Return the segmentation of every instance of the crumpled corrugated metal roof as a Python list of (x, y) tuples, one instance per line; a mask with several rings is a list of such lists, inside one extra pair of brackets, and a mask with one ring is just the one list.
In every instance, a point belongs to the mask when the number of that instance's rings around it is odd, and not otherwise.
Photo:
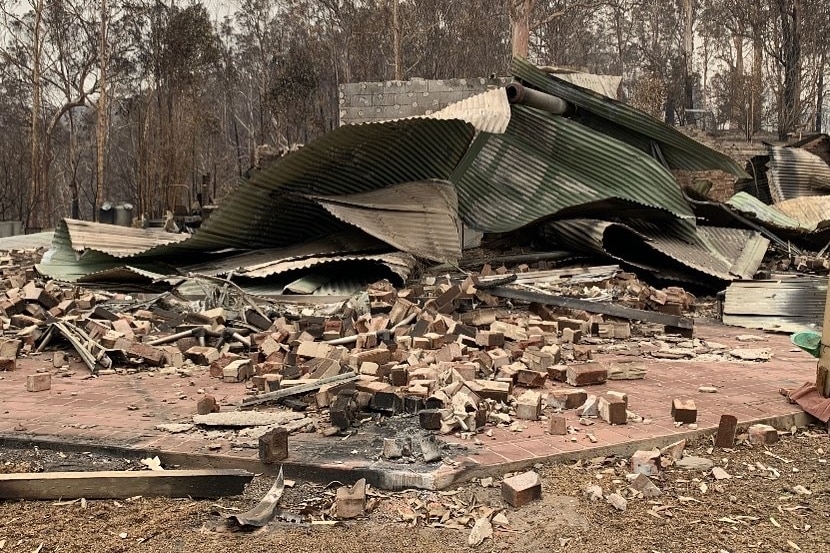
[(504, 132), (510, 122), (511, 112), (505, 89), (500, 87), (470, 97), (450, 105), (445, 108), (424, 117), (439, 120), (456, 119), (465, 121), (474, 126), (476, 130), (486, 132), (499, 134)]
[(389, 249), (388, 245), (356, 229), (347, 229), (345, 232), (334, 234), (311, 241), (280, 249), (265, 249), (248, 251), (230, 256), (193, 265), (185, 266), (180, 269), (183, 274), (194, 273), (210, 276), (226, 276), (232, 272), (238, 275), (270, 265), (277, 261), (292, 261), (320, 255), (324, 255), (368, 253), (381, 253)]
[(622, 80), (622, 76), (607, 75), (603, 75), (574, 71), (565, 71), (561, 70), (547, 71), (546, 68), (540, 68), (544, 71), (572, 84), (598, 93), (613, 99), (619, 99), (619, 90)]
[(698, 226), (695, 239), (692, 244), (656, 225), (639, 222), (633, 225), (590, 219), (569, 219), (549, 222), (542, 227), (545, 237), (560, 246), (588, 252), (605, 254), (619, 261), (648, 270), (661, 277), (694, 282), (700, 274), (726, 281), (752, 278), (760, 265), (769, 245), (769, 241), (757, 232), (740, 229)]
[(422, 181), (395, 185), (373, 191), (343, 196), (309, 196), (337, 218), (398, 249), (422, 258), (440, 262), (456, 262), (461, 256), (461, 248), (458, 219), (458, 200), (453, 184), (445, 181)]
[(363, 262), (376, 263), (386, 266), (404, 281), (415, 266), (415, 258), (409, 254), (401, 252), (388, 253), (369, 255), (348, 255), (314, 256), (290, 261), (276, 260), (272, 263), (260, 265), (257, 269), (241, 272), (238, 276), (248, 278), (263, 278), (293, 271), (305, 270), (322, 265), (349, 262)]
[(601, 132), (626, 142), (648, 153), (653, 151), (653, 143), (659, 146), (661, 152), (671, 169), (692, 170), (711, 170), (718, 169), (739, 176), (747, 176), (734, 160), (686, 136), (677, 130), (632, 107), (589, 90), (575, 86), (559, 78), (547, 74), (524, 59), (514, 58), (511, 72), (518, 78), (534, 88), (564, 99), (579, 108), (572, 117)]
[(122, 258), (131, 257), (167, 245), (179, 243), (187, 239), (190, 235), (182, 233), (172, 233), (157, 229), (145, 229), (120, 226), (66, 218), (59, 222), (54, 233), (67, 233), (72, 248), (77, 252), (89, 250), (100, 252), (116, 258)]
[(525, 106), (514, 105), (511, 123), (503, 135), (481, 133), (452, 178), (458, 189), (460, 216), (469, 227), (486, 232), (505, 232), (515, 230), (538, 220), (558, 215), (578, 216), (591, 214), (602, 208), (617, 216), (623, 216), (680, 220), (689, 229), (694, 229), (694, 217), (673, 176), (652, 158), (634, 148), (573, 121)]
[(771, 197), (775, 203), (804, 196), (814, 196), (830, 192), (830, 166), (818, 156), (800, 148), (769, 146), (770, 158), (770, 168), (767, 174)]
[(446, 180), (466, 152), (475, 132), (470, 124), (457, 120), (439, 120), (423, 118), (345, 126), (333, 130), (299, 150), (291, 153), (253, 175), (222, 201), (220, 206), (185, 245), (191, 248), (206, 249), (230, 247), (249, 249), (284, 247), (341, 231), (347, 225), (329, 216), (322, 206), (305, 197), (309, 195), (345, 195), (371, 191), (395, 184), (433, 179)]
[(756, 221), (767, 227), (777, 230), (801, 233), (812, 232), (816, 228), (804, 224), (780, 211), (775, 206), (771, 206), (764, 203), (759, 199), (745, 192), (739, 192), (727, 201), (727, 205), (739, 213)]

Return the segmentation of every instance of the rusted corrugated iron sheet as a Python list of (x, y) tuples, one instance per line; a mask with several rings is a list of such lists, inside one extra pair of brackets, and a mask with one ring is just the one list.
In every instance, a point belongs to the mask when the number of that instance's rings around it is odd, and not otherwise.
[(822, 323), (827, 291), (827, 276), (796, 276), (776, 275), (774, 280), (745, 281), (732, 283), (726, 290), (723, 308), (723, 322), (729, 325), (771, 331), (791, 333), (819, 329)]
[(390, 186), (379, 190), (344, 196), (308, 196), (337, 218), (394, 247), (422, 258), (440, 262), (456, 262), (461, 256), (458, 215), (458, 200), (453, 183), (442, 181), (423, 181)]
[(767, 205), (757, 198), (745, 192), (738, 192), (725, 204), (742, 215), (754, 220), (763, 225), (774, 230), (787, 231), (799, 233), (804, 233), (811, 232), (815, 228), (804, 224), (799, 221), (785, 214), (774, 206)]
[(263, 278), (293, 271), (305, 270), (322, 265), (351, 262), (362, 263), (374, 263), (386, 266), (403, 280), (407, 278), (415, 264), (415, 259), (411, 255), (400, 252), (371, 255), (316, 256), (290, 261), (275, 260), (273, 263), (260, 265), (257, 269), (241, 272), (238, 276), (248, 278)]
[[(632, 107), (592, 91), (577, 87), (563, 80), (545, 73), (524, 59), (514, 58), (512, 68), (514, 76), (532, 87), (565, 100), (578, 108), (571, 117), (600, 132), (625, 142), (647, 153), (662, 154), (670, 169), (691, 170), (707, 170), (718, 169), (742, 177), (747, 176), (734, 160), (690, 138), (673, 128)], [(655, 145), (659, 151), (655, 153)]]
[(565, 118), (524, 106), (514, 105), (512, 121), (504, 135), (481, 133), (452, 178), (458, 189), (460, 215), (467, 226), (486, 232), (508, 232), (551, 216), (583, 216), (603, 212), (615, 217), (626, 216), (680, 221), (689, 229), (694, 229), (694, 217), (673, 176), (653, 159), (627, 145)]
[(830, 192), (830, 166), (819, 157), (805, 150), (798, 148), (780, 147), (770, 146), (770, 168), (767, 174), (771, 197), (775, 203), (799, 197), (820, 195)]

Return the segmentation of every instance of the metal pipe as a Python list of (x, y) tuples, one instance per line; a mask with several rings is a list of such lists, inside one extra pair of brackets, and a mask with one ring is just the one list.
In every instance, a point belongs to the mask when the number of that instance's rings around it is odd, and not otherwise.
[(518, 83), (511, 83), (506, 88), (506, 92), (509, 103), (529, 106), (540, 110), (559, 115), (563, 114), (568, 110), (569, 106), (568, 102), (558, 97), (532, 89), (527, 88)]

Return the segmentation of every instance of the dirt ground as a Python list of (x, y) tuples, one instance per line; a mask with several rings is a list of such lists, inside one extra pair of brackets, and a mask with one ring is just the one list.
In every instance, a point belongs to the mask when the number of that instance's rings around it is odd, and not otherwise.
[[(305, 552), (492, 551), (681, 553), (686, 552), (822, 552), (830, 548), (830, 442), (825, 431), (813, 427), (783, 436), (778, 444), (765, 448), (740, 444), (734, 451), (712, 450), (709, 439), (687, 446), (685, 454), (706, 457), (725, 470), (731, 478), (716, 480), (711, 472), (666, 468), (657, 482), (664, 494), (654, 499), (638, 498), (627, 485), (627, 460), (608, 458), (573, 464), (538, 467), (543, 479), (543, 499), (516, 510), (501, 501), (498, 477), (493, 487), (483, 487), (481, 481), (443, 492), (408, 491), (397, 493), (369, 490), (370, 511), (366, 518), (325, 526), (308, 523), (328, 517), (325, 512), (339, 483), (324, 486), (298, 482), (286, 491), (281, 503), (284, 515), (256, 533), (216, 533), (222, 514), (250, 509), (271, 485), (273, 480), (258, 476), (241, 497), (201, 501), (139, 498), (66, 502), (0, 501), (0, 552), (178, 552), (182, 551), (241, 552)], [(49, 450), (0, 450), (0, 472), (75, 470), (140, 470), (139, 463), (89, 454), (63, 454)], [(505, 516), (508, 524), (494, 522), (494, 534), (474, 550), (466, 544), (474, 519), (490, 507)], [(625, 511), (617, 511), (604, 499), (591, 502), (583, 491), (592, 483), (601, 486), (605, 495), (618, 491), (629, 500)]]

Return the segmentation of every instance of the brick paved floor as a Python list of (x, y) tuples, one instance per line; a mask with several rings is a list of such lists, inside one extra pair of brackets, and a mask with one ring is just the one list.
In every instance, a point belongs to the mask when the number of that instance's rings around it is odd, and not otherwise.
[[(545, 432), (546, 422), (526, 422), (521, 433), (494, 427), (492, 438), (480, 433), (477, 442), (452, 436), (442, 438), (455, 446), (453, 459), (439, 467), (398, 464), (377, 459), (380, 449), (375, 431), (370, 428), (347, 440), (306, 434), (292, 435), (290, 465), (313, 478), (316, 469), (364, 470), (370, 475), (395, 474), (394, 479), (380, 480), (388, 485), (440, 487), (459, 479), (523, 468), (542, 461), (627, 453), (639, 448), (662, 444), (714, 430), (721, 414), (734, 414), (742, 425), (762, 420), (786, 429), (796, 421), (805, 421), (802, 411), (779, 394), (779, 388), (794, 388), (815, 379), (815, 359), (790, 345), (788, 337), (710, 324), (697, 324), (696, 336), (734, 347), (771, 349), (774, 357), (768, 362), (674, 361), (625, 357), (642, 364), (648, 371), (645, 380), (613, 381), (590, 389), (591, 394), (613, 389), (629, 395), (629, 408), (650, 422), (611, 426), (599, 421), (590, 427), (580, 426), (575, 411), (566, 412), (568, 424), (580, 429), (574, 442), (570, 436), (551, 436)], [(204, 433), (172, 434), (154, 429), (159, 423), (190, 422), (200, 388), (215, 396), (227, 411), (245, 395), (245, 384), (224, 383), (209, 377), (206, 369), (199, 369), (190, 377), (141, 373), (90, 378), (84, 365), (73, 365), (75, 375), (64, 379), (53, 375), (50, 391), (31, 393), (25, 390), (26, 376), (43, 367), (51, 367), (50, 352), (21, 359), (19, 370), (0, 374), (0, 438), (13, 441), (47, 439), (99, 447), (121, 447), (141, 452), (154, 451), (186, 460), (190, 455), (196, 463), (245, 464), (256, 467), (257, 450), (235, 447), (221, 436), (204, 437)], [(674, 426), (669, 409), (674, 397), (694, 398), (699, 412), (697, 430)], [(746, 333), (765, 337), (765, 342), (741, 343), (735, 338)], [(717, 394), (698, 393), (699, 386), (718, 386)], [(597, 361), (620, 360), (613, 355), (599, 354)], [(586, 437), (588, 431), (597, 438), (594, 444)], [(209, 444), (222, 449), (208, 449)]]

